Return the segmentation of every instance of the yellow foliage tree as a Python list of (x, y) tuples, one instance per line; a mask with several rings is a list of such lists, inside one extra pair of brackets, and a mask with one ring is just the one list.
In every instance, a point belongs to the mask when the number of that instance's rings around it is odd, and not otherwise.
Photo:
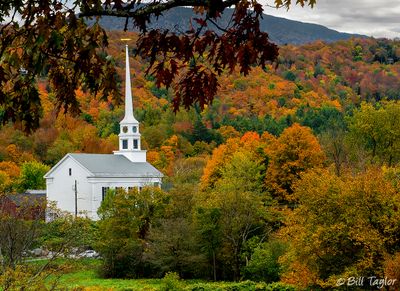
[(226, 140), (230, 138), (233, 138), (241, 136), (240, 135), (240, 134), (234, 127), (230, 126), (221, 126), (217, 131), (221, 134), (225, 141)]
[(11, 184), (11, 180), (9, 176), (5, 171), (1, 170), (0, 171), (0, 197), (5, 194), (5, 192), (9, 190)]
[(400, 194), (384, 176), (380, 169), (370, 169), (363, 173), (357, 175), (345, 174), (339, 177), (327, 170), (318, 169), (304, 174), (297, 184), (293, 194), (298, 200), (298, 207), (287, 215), (286, 225), (280, 232), (281, 237), (289, 242), (291, 247), (282, 260), (286, 266), (285, 278), (290, 278), (294, 274), (303, 272), (297, 267), (299, 263), (303, 264), (313, 273), (317, 274), (319, 286), (327, 288), (336, 287), (336, 283), (339, 278), (348, 278), (352, 276), (376, 276), (381, 279), (384, 275), (384, 259), (386, 254), (395, 252), (398, 248), (400, 241), (398, 234), (400, 230)]

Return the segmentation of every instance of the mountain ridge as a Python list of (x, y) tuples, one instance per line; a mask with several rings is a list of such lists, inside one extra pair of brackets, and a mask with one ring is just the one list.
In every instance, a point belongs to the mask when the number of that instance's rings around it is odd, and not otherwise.
[[(354, 37), (367, 37), (363, 35), (340, 32), (326, 27), (322, 25), (297, 21), (271, 15), (263, 14), (260, 24), (261, 30), (268, 33), (272, 41), (281, 44), (290, 44), (299, 45), (313, 42), (319, 40), (329, 42), (348, 39)], [(157, 18), (153, 18), (149, 28), (158, 28), (167, 29), (171, 31), (185, 31), (189, 29), (190, 21), (195, 15), (191, 8), (177, 7), (165, 12), (163, 15)], [(123, 30), (125, 23), (125, 19), (115, 17), (105, 16), (100, 19), (101, 26), (107, 30)], [(222, 15), (220, 19), (217, 24), (223, 26), (228, 23), (234, 9), (227, 9)], [(134, 32), (135, 30), (130, 22), (127, 29)], [(93, 20), (88, 20), (89, 23), (93, 23)], [(215, 28), (212, 24), (209, 27)]]

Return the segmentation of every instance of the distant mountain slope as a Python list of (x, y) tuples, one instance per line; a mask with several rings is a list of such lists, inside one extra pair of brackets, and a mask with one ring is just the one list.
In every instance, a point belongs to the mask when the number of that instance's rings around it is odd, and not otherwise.
[[(264, 18), (261, 22), (261, 26), (262, 30), (268, 32), (272, 40), (280, 44), (303, 44), (312, 42), (318, 40), (332, 42), (343, 39), (347, 39), (353, 37), (362, 37), (361, 35), (357, 35), (339, 32), (320, 25), (300, 22), (272, 16), (264, 14)], [(179, 7), (166, 12), (164, 15), (159, 17), (157, 21), (155, 19), (152, 26), (176, 31), (184, 31), (188, 29), (190, 22), (190, 18), (194, 16), (192, 10), (189, 8), (183, 8)], [(124, 28), (125, 19), (121, 19), (113, 17), (103, 17), (100, 22), (103, 27), (108, 30), (120, 30)], [(229, 20), (233, 10), (229, 8), (223, 15), (219, 23), (219, 24), (223, 26), (227, 24)]]

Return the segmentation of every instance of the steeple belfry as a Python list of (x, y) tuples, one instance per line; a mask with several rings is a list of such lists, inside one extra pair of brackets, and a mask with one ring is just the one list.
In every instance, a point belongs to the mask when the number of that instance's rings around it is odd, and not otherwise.
[(114, 154), (121, 154), (133, 162), (146, 162), (146, 151), (141, 150), (140, 134), (139, 129), (139, 122), (135, 118), (133, 114), (133, 106), (131, 86), (130, 70), (129, 61), (129, 54), (128, 45), (126, 45), (126, 59), (125, 94), (125, 114), (123, 119), (120, 123), (119, 144), (119, 151), (114, 151)]

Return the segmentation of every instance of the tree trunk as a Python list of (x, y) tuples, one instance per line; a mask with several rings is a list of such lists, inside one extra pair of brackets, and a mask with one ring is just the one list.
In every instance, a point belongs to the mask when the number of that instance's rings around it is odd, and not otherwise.
[(216, 259), (215, 252), (213, 249), (213, 278), (215, 282), (217, 280), (216, 273)]
[(237, 250), (235, 250), (235, 254), (234, 259), (235, 259), (234, 268), (234, 281), (239, 281), (240, 277), (240, 262), (239, 253), (241, 253)]

